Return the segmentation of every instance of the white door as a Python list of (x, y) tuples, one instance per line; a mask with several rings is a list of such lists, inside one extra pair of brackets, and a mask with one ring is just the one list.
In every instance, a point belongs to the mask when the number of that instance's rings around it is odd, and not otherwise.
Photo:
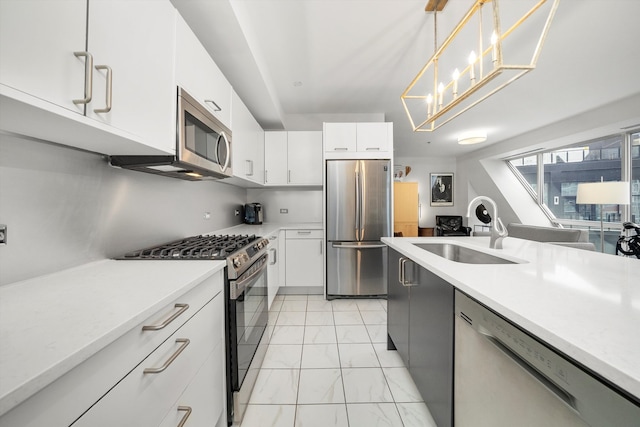
[(73, 104), (73, 99), (84, 99), (85, 85), (85, 57), (75, 57), (74, 52), (86, 51), (86, 0), (48, 1), (22, 0), (1, 0), (0, 5), (0, 83), (63, 107), (82, 114), (85, 106)]
[(377, 151), (384, 152), (389, 150), (389, 137), (388, 135), (389, 127), (388, 123), (357, 123), (357, 151), (362, 152), (372, 151), (376, 152)]
[(324, 151), (329, 152), (356, 152), (356, 123), (324, 123)]
[(319, 238), (311, 238), (307, 239), (287, 239), (286, 246), (286, 286), (300, 286), (304, 287), (323, 286), (323, 277), (322, 268), (323, 264), (324, 244), (323, 240)]

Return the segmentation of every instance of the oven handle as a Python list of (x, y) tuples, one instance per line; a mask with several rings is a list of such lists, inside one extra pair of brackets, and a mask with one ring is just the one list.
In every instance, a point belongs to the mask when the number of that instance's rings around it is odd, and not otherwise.
[(248, 284), (254, 280), (254, 278), (263, 273), (267, 266), (268, 254), (266, 254), (262, 257), (264, 257), (263, 262), (259, 269), (252, 273), (252, 274), (241, 280), (237, 280), (231, 285), (230, 300), (237, 300), (245, 291), (248, 286)]

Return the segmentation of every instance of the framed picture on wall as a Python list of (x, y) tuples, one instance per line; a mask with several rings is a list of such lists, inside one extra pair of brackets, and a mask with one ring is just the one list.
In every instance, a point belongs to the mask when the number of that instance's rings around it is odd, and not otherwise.
[(430, 173), (431, 191), (431, 206), (453, 206), (454, 183), (453, 178), (453, 173)]

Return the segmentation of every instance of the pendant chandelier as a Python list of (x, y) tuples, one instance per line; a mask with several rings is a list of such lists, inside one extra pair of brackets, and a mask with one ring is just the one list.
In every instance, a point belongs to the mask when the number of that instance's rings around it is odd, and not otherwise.
[[(520, 17), (505, 31), (501, 31), (501, 20), (499, 0), (474, 0), (473, 5), (439, 47), (437, 43), (437, 16), (448, 0), (430, 0), (427, 10), (432, 6), (434, 14), (434, 54), (401, 95), (401, 101), (414, 131), (434, 131), (534, 69), (560, 0), (535, 0), (535, 4), (529, 9), (531, 3), (508, 1), (507, 6), (526, 6), (525, 10), (509, 11)], [(535, 43), (532, 54), (522, 47)], [(482, 15), (485, 4), (491, 13)], [(460, 52), (466, 52), (465, 57), (460, 57)]]

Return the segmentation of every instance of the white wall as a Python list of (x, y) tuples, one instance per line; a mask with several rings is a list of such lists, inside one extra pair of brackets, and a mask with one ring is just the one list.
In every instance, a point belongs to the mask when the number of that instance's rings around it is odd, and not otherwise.
[[(247, 189), (247, 202), (257, 202), (263, 205), (263, 218), (265, 222), (273, 222), (277, 223), (292, 222), (323, 222), (323, 215), (322, 190), (308, 189)], [(288, 214), (280, 213), (280, 209), (288, 209)]]
[[(466, 212), (466, 181), (461, 181), (457, 173), (457, 164), (455, 158), (394, 158), (394, 169), (399, 166), (410, 166), (411, 170), (409, 174), (401, 180), (407, 182), (418, 182), (420, 210), (419, 223), (419, 227), (435, 227), (435, 215), (464, 215)], [(434, 207), (430, 206), (430, 196), (431, 192), (430, 173), (454, 173), (454, 183), (453, 206), (449, 207)]]
[[(236, 217), (233, 212), (246, 201), (246, 190), (217, 182), (190, 182), (110, 167), (102, 156), (36, 141), (0, 134), (0, 223), (8, 225), (8, 244), (0, 247), (0, 285), (42, 275), (96, 260), (120, 256), (129, 251), (155, 245), (187, 236), (209, 232), (241, 223), (241, 217)], [(205, 212), (210, 212), (210, 219), (204, 219)]]

